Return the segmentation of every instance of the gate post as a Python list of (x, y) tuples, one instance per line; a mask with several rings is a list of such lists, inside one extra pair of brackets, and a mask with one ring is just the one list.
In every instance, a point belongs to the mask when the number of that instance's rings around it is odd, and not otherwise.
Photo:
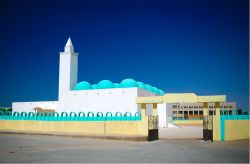
[(215, 118), (212, 120), (214, 120), (213, 123), (213, 128), (214, 126), (213, 131), (213, 136), (214, 140), (219, 141), (221, 140), (221, 126), (220, 111), (221, 111), (220, 104), (218, 101), (216, 104), (215, 102), (215, 109), (216, 107), (215, 112)]
[(153, 116), (157, 116), (158, 114), (157, 107), (157, 103), (153, 103), (152, 106), (153, 104), (152, 115)]
[(154, 103), (153, 105), (153, 109), (154, 123), (154, 139), (157, 140), (159, 139), (159, 118), (158, 114), (157, 103)]
[(203, 114), (204, 118), (206, 116), (208, 116), (208, 103), (206, 102), (204, 103), (203, 104)]
[(143, 104), (138, 104), (140, 108), (140, 112), (141, 118), (139, 129), (140, 133), (142, 133), (146, 135), (147, 137), (148, 135), (148, 116), (146, 116), (146, 104), (142, 103)]
[(208, 104), (209, 103), (205, 102), (203, 104), (203, 118), (204, 116), (203, 123), (203, 140), (207, 141), (208, 139)]
[(159, 138), (159, 134), (158, 125), (157, 104), (155, 103), (153, 103), (152, 116), (148, 116), (148, 141), (152, 141), (160, 139)]

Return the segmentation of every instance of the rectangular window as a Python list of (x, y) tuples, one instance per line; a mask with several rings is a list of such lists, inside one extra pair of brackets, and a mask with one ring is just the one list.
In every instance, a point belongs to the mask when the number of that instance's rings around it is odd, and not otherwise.
[(209, 111), (209, 115), (213, 115), (213, 111)]

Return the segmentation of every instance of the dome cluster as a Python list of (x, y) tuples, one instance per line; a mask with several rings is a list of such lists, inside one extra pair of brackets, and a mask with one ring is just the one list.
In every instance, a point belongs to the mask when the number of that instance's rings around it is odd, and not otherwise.
[(159, 95), (163, 95), (166, 93), (160, 89), (159, 89), (148, 84), (143, 84), (145, 83), (138, 81), (133, 80), (135, 79), (125, 79), (121, 81), (119, 85), (119, 83), (113, 83), (112, 81), (108, 80), (103, 80), (98, 83), (99, 84), (92, 84), (92, 86), (89, 82), (85, 81), (80, 82), (75, 85), (74, 90), (84, 90), (99, 89), (116, 88), (129, 88), (136, 87), (144, 89)]

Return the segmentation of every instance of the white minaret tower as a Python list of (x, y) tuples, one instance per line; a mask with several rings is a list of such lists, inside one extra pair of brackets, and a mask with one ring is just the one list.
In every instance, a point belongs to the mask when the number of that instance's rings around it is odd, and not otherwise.
[(65, 52), (60, 52), (60, 57), (59, 76), (59, 102), (64, 100), (64, 98), (66, 98), (70, 91), (71, 90), (72, 90), (77, 82), (78, 64), (78, 53), (76, 53), (74, 52), (74, 48), (70, 38), (69, 38), (65, 46), (64, 51)]

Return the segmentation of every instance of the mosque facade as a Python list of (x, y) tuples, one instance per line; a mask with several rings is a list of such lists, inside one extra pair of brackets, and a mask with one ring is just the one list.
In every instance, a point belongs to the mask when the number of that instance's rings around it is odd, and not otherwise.
[[(149, 84), (129, 78), (123, 80), (119, 83), (114, 83), (109, 80), (102, 80), (95, 84), (90, 84), (89, 82), (85, 81), (78, 82), (78, 53), (75, 52), (70, 37), (64, 47), (64, 51), (60, 53), (59, 80), (59, 86), (58, 101), (23, 102), (13, 102), (12, 104), (13, 112), (30, 112), (45, 111), (62, 113), (63, 112), (76, 112), (74, 113), (83, 112), (102, 112), (104, 113), (109, 112), (114, 113), (119, 112), (123, 113), (130, 112), (134, 114), (136, 112), (140, 112), (140, 108), (141, 104), (145, 104), (147, 108), (147, 113), (148, 115), (152, 114), (153, 107), (155, 106), (158, 108), (159, 122), (159, 127), (167, 127), (168, 118), (172, 113), (173, 111), (176, 113), (176, 108), (172, 111), (172, 105), (179, 108), (178, 104), (187, 103), (193, 107), (192, 103), (196, 103), (206, 102), (210, 103), (219, 102), (226, 104), (226, 95), (212, 96), (206, 96), (200, 97), (194, 94), (167, 94), (162, 90)], [(178, 115), (176, 117), (180, 116), (184, 117), (184, 110), (182, 114), (177, 111)], [(232, 109), (237, 107), (235, 103), (231, 104)], [(184, 109), (187, 105), (183, 105)], [(194, 114), (196, 112), (192, 109)]]
[(83, 111), (90, 112), (123, 112), (121, 113), (128, 112), (134, 113), (138, 111), (138, 107), (135, 101), (136, 97), (153, 96), (162, 95), (165, 93), (159, 89), (148, 84), (128, 78), (123, 80), (119, 83), (114, 83), (109, 80), (102, 80), (95, 84), (91, 84), (86, 81), (82, 81), (78, 83), (77, 74), (78, 76), (78, 53), (75, 52), (73, 45), (70, 38), (69, 38), (64, 48), (64, 52), (60, 52), (59, 80), (59, 86), (58, 101), (25, 102), (13, 102), (12, 106), (14, 111), (21, 112), (34, 112), (35, 109), (48, 110), (55, 111), (59, 113), (64, 112), (79, 112)]

